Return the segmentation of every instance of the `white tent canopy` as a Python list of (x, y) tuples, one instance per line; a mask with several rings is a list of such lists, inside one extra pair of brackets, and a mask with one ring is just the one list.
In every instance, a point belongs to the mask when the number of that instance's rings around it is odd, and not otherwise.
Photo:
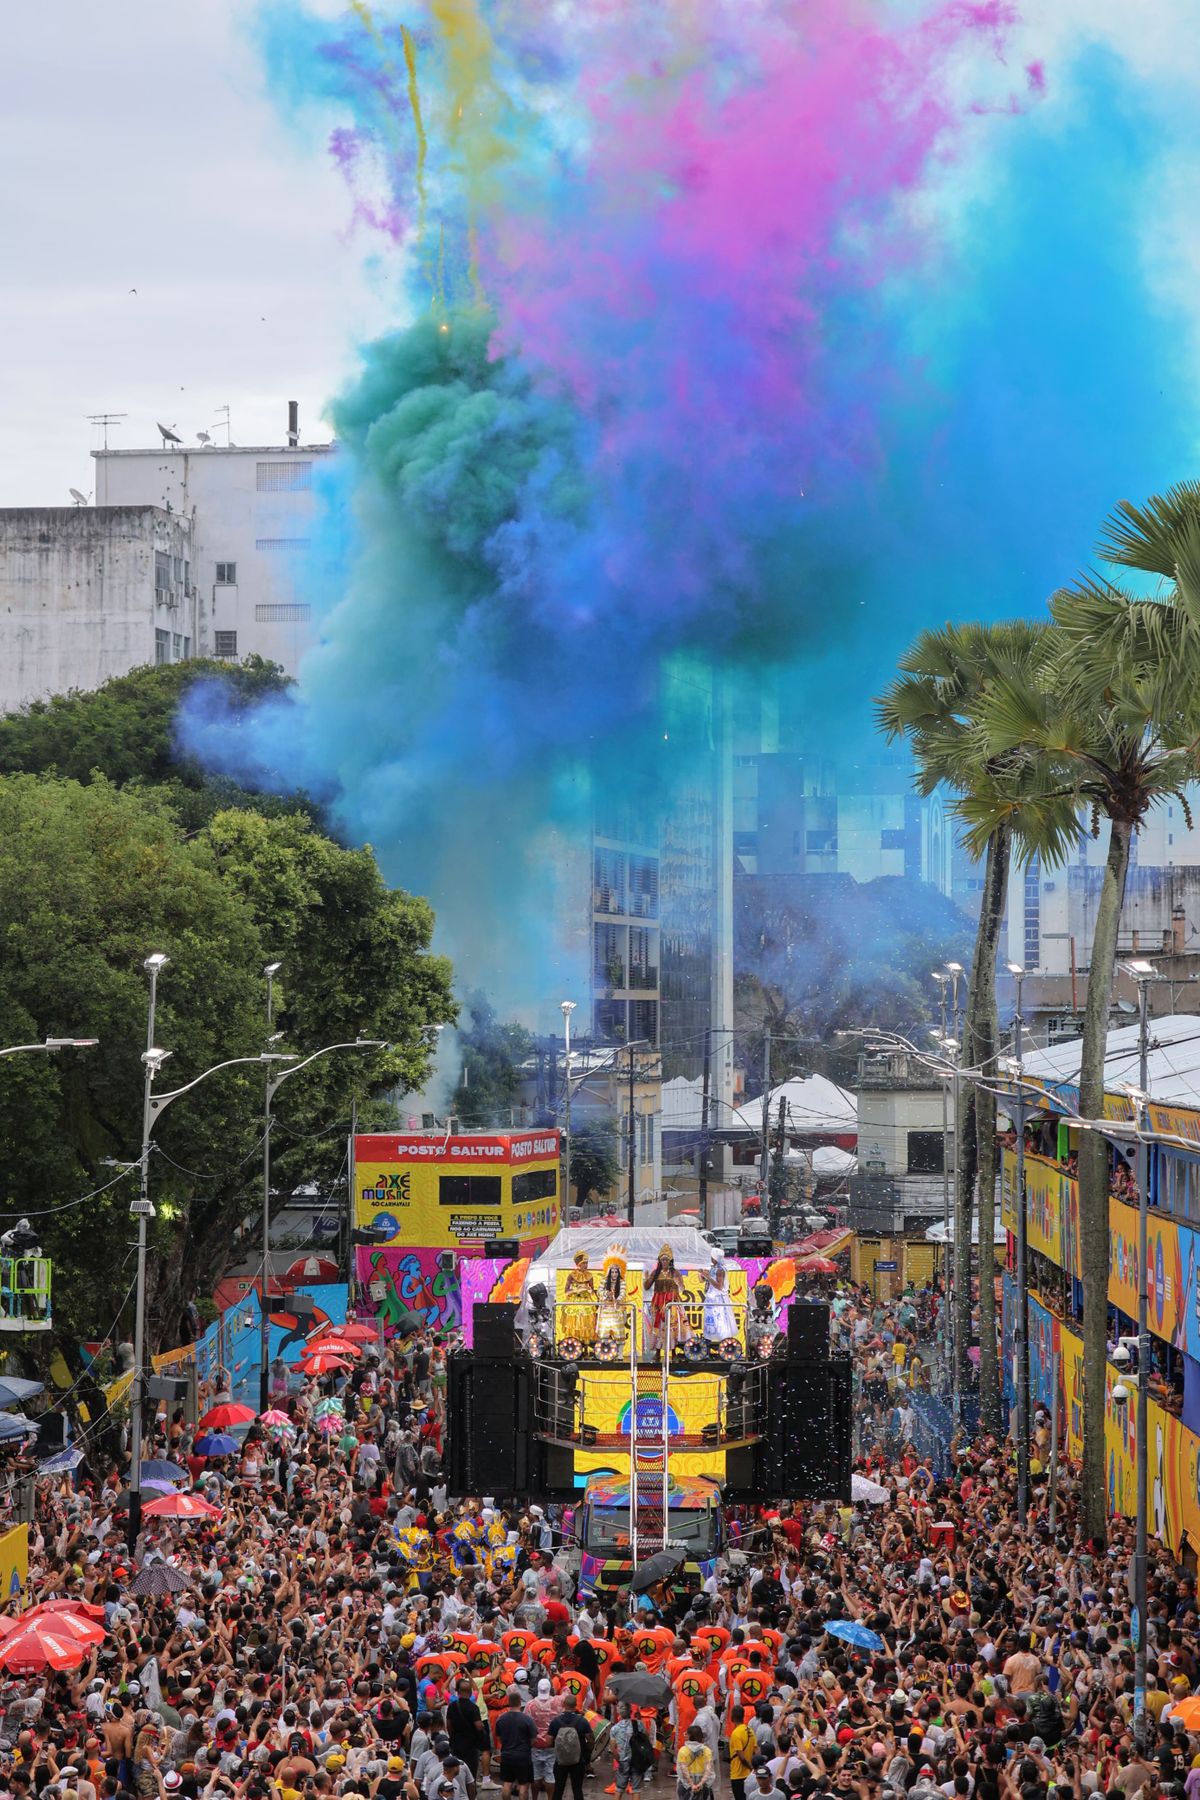
[[(796, 1134), (858, 1135), (858, 1114), (856, 1097), (822, 1075), (815, 1074), (805, 1078), (797, 1078), (773, 1087), (770, 1092), (770, 1119), (773, 1126), (778, 1117), (781, 1100), (784, 1104), (786, 1129)], [(761, 1096), (744, 1102), (734, 1110), (733, 1123), (761, 1135), (763, 1116), (763, 1101)]]
[(854, 1171), (857, 1166), (856, 1154), (833, 1145), (815, 1147), (811, 1153), (811, 1165), (815, 1175), (828, 1177), (845, 1175)]
[[(1149, 1021), (1148, 1091), (1153, 1100), (1168, 1105), (1200, 1107), (1200, 1017), (1194, 1014), (1164, 1016)], [(1024, 1059), (1025, 1072), (1035, 1080), (1078, 1088), (1082, 1039), (1074, 1039), (1046, 1048), (1026, 1052)], [(1105, 1065), (1105, 1088), (1114, 1093), (1139, 1082), (1139, 1026), (1134, 1023), (1108, 1032)]]
[[(952, 1219), (948, 1228), (944, 1221), (938, 1221), (929, 1227), (924, 1234), (926, 1241), (938, 1244), (954, 1244), (954, 1224)], [(1004, 1245), (1007, 1240), (1005, 1229), (997, 1214), (993, 1235), (993, 1243), (998, 1246)], [(977, 1245), (979, 1241), (979, 1223), (977, 1215), (973, 1215), (972, 1224), (972, 1243)]]

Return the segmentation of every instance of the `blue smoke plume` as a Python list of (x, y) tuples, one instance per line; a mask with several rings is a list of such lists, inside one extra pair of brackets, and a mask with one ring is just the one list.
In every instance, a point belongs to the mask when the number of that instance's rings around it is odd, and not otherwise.
[(322, 491), (323, 530), (303, 577), (321, 629), (293, 698), (237, 719), (217, 683), (191, 689), (179, 725), (181, 744), (213, 767), (281, 792), (300, 786), (326, 798), (348, 835), (373, 842), (388, 875), (434, 900), (449, 950), (504, 1003), (554, 989), (577, 949), (557, 935), (565, 847), (598, 806), (633, 798), (659, 811), (708, 740), (708, 670), (719, 667), (747, 715), (766, 671), (778, 683), (788, 742), (851, 755), (869, 732), (869, 707), (915, 630), (944, 619), (1029, 614), (1086, 559), (1099, 522), (1119, 496), (1140, 497), (1191, 471), (1193, 323), (1149, 276), (1144, 230), (1159, 170), (1196, 147), (1197, 127), (1173, 97), (1092, 45), (1013, 92), (1007, 7), (954, 5), (913, 24), (906, 9), (774, 6), (757, 41), (718, 0), (702, 41), (670, 42), (672, 8), (657, 9), (645, 66), (632, 66), (622, 6), (551, 33), (537, 7), (433, 0), (404, 16), (360, 7), (337, 29), (290, 6), (264, 10), (262, 41), (276, 89), (301, 125), (327, 115), (359, 216), (392, 243), (409, 282), (408, 323), (362, 351), (359, 378), (330, 408), (340, 450)]

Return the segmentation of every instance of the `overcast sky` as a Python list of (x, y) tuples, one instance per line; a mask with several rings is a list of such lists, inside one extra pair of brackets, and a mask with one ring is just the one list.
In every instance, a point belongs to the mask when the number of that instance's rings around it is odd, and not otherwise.
[[(350, 207), (318, 131), (306, 144), (285, 130), (263, 88), (253, 47), (242, 33), (255, 0), (44, 0), (39, 6), (5, 6), (0, 94), (3, 391), (0, 397), (0, 506), (67, 503), (69, 487), (94, 488), (89, 450), (100, 441), (86, 415), (106, 410), (129, 414), (109, 439), (116, 447), (153, 444), (159, 419), (191, 444), (229, 402), (235, 442), (281, 442), (289, 398), (300, 401), (302, 436), (324, 438), (320, 409), (351, 367), (353, 344), (394, 320), (398, 302), (364, 275), (377, 244), (346, 238)], [(1058, 97), (1073, 47), (1091, 38), (1103, 43), (1164, 93), (1194, 92), (1200, 80), (1200, 41), (1190, 0), (1028, 0), (1013, 67), (1028, 54), (1045, 58)], [(1157, 170), (1147, 235), (1157, 277), (1194, 311), (1200, 260), (1194, 201), (1200, 159), (1181, 150), (1178, 160)], [(315, 0), (336, 15), (340, 0)]]
[(67, 504), (69, 487), (94, 488), (89, 450), (99, 441), (85, 415), (106, 410), (130, 415), (110, 436), (112, 446), (156, 443), (155, 421), (174, 426), (187, 444), (230, 402), (235, 443), (282, 442), (289, 398), (299, 400), (304, 438), (328, 437), (319, 409), (349, 368), (353, 341), (382, 324), (388, 308), (362, 275), (366, 244), (346, 244), (347, 200), (319, 142), (306, 149), (286, 133), (262, 89), (253, 51), (236, 24), (250, 10), (245, 1), (55, 0), (53, 4), (6, 8), (0, 74), (0, 224), (4, 271), (0, 302), (4, 369), (0, 425), (0, 506)]

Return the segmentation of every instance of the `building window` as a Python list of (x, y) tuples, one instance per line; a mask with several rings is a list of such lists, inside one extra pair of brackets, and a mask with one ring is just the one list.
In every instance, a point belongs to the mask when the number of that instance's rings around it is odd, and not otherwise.
[(805, 837), (805, 845), (807, 854), (828, 854), (837, 852), (837, 837), (835, 831), (828, 829), (807, 830)]
[(644, 1040), (656, 1046), (658, 1041), (658, 1003), (654, 1000), (635, 1000), (630, 1003), (628, 1023), (630, 1035), (633, 1041)]
[(1040, 964), (1040, 857), (1035, 853), (1026, 865), (1024, 880), (1024, 967), (1030, 971), (1036, 971)]
[(260, 603), (255, 605), (255, 617), (257, 622), (307, 622), (311, 617), (311, 606), (307, 603)]
[(234, 658), (238, 655), (237, 646), (237, 630), (217, 630), (214, 634), (214, 655), (219, 658)]
[(626, 987), (626, 973), (624, 952), (625, 928), (619, 926), (595, 924), (593, 937), (594, 957), (593, 977), (595, 986), (600, 989)]
[(256, 488), (261, 492), (306, 491), (311, 489), (312, 464), (309, 460), (289, 459), (280, 461), (260, 462), (256, 466)]
[(309, 539), (297, 537), (285, 537), (281, 538), (256, 538), (256, 550), (262, 552), (294, 552), (305, 550), (309, 547)]
[(183, 638), (181, 633), (174, 633), (172, 636), (172, 660), (180, 660), (183, 655)]
[(625, 912), (626, 857), (620, 852), (597, 848), (594, 855), (593, 911), (603, 914), (621, 914)]
[(514, 1205), (526, 1205), (537, 1200), (555, 1198), (558, 1192), (558, 1175), (555, 1169), (515, 1175), (512, 1182), (512, 1198)]
[(941, 1131), (922, 1131), (910, 1130), (907, 1134), (907, 1172), (911, 1174), (932, 1174), (941, 1173), (944, 1165), (945, 1142)]
[(155, 629), (155, 665), (162, 665), (170, 662), (170, 634), (167, 630)]
[(183, 641), (183, 657), (186, 661), (191, 655), (191, 640), (189, 636), (184, 636)]
[(439, 1177), (439, 1202), (440, 1206), (477, 1207), (499, 1207), (501, 1203), (502, 1180), (500, 1176), (462, 1175)]
[(237, 565), (235, 561), (218, 561), (215, 566), (215, 581), (217, 585), (235, 585), (237, 581)]
[(638, 1114), (638, 1160), (641, 1165), (653, 1165), (655, 1152), (655, 1115), (651, 1113)]
[(625, 1001), (604, 1000), (596, 1003), (594, 1010), (594, 1033), (599, 1041), (605, 1043), (620, 1043), (625, 1041), (627, 1036), (627, 1005)]
[(171, 587), (171, 580), (172, 560), (169, 554), (159, 551), (155, 551), (155, 587), (157, 592), (169, 591)]
[(655, 919), (658, 915), (658, 867), (656, 859), (634, 855), (629, 858), (628, 870), (629, 912), (633, 917)]

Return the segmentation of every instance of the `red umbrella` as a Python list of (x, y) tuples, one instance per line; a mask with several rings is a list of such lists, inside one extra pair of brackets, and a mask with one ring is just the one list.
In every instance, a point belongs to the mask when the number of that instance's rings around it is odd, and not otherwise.
[(26, 1620), (43, 1615), (65, 1614), (94, 1622), (103, 1622), (105, 1618), (105, 1610), (103, 1606), (90, 1603), (80, 1598), (65, 1596), (58, 1596), (39, 1603), (23, 1615)]
[(105, 1634), (98, 1626), (69, 1614), (60, 1613), (51, 1617), (31, 1615), (15, 1621), (15, 1628), (0, 1641), (0, 1668), (13, 1673), (34, 1673), (46, 1670), (67, 1671), (77, 1668), (87, 1659), (93, 1645), (102, 1641)]
[(322, 1349), (311, 1351), (301, 1365), (302, 1371), (307, 1375), (320, 1375), (335, 1371), (342, 1372), (349, 1371), (352, 1365), (344, 1356), (327, 1353)]
[(144, 1516), (171, 1518), (221, 1518), (221, 1509), (194, 1493), (167, 1493), (143, 1507)]
[[(352, 1320), (339, 1327), (325, 1327), (332, 1335), (355, 1344), (378, 1343), (378, 1328), (358, 1320)], [(321, 1339), (314, 1347), (326, 1348), (328, 1339)]]
[(362, 1350), (359, 1344), (346, 1338), (341, 1334), (336, 1332), (321, 1338), (313, 1344), (311, 1349), (307, 1354), (329, 1354), (346, 1357), (353, 1359), (362, 1355)]
[(251, 1423), (256, 1417), (254, 1409), (239, 1403), (222, 1403), (210, 1409), (198, 1423), (197, 1434), (212, 1430), (227, 1429), (234, 1426)]
[(805, 1273), (838, 1274), (837, 1264), (827, 1258), (816, 1256), (803, 1258), (797, 1262), (797, 1269)]

